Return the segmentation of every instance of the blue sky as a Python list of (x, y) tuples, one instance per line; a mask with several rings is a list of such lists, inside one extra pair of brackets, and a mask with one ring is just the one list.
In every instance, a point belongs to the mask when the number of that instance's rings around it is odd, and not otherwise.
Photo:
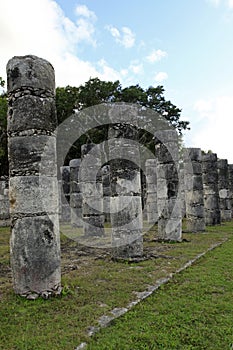
[(214, 151), (222, 158), (226, 158), (233, 164), (232, 130), (233, 121), (233, 0), (120, 0), (116, 1), (98, 0), (0, 0), (0, 76), (5, 77), (5, 66), (9, 58), (15, 55), (34, 54), (49, 60), (55, 67), (57, 86), (80, 85), (92, 77), (98, 77), (105, 80), (119, 80), (125, 86), (138, 83), (145, 88), (152, 85), (163, 85), (165, 89), (165, 97), (182, 109), (182, 119), (190, 121), (191, 131), (186, 132), (184, 139), (186, 145)]

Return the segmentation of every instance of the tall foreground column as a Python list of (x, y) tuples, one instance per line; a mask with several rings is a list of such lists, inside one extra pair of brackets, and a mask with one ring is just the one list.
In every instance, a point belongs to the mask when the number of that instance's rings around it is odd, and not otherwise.
[(58, 212), (59, 206), (58, 197), (56, 151), (56, 138), (54, 132), (57, 124), (54, 94), (55, 87), (54, 70), (50, 63), (40, 58), (33, 56), (13, 57), (7, 64), (8, 93), (9, 99), (8, 120), (9, 170), (10, 177), (9, 188), (11, 223), (11, 232), (10, 249), (15, 293), (30, 297), (31, 293), (48, 297), (49, 295), (60, 291), (60, 249)]
[(204, 193), (204, 199), (205, 215), (206, 225), (215, 225), (221, 223), (221, 215), (219, 205), (218, 179), (217, 159), (217, 155), (214, 153), (203, 154), (202, 159), (203, 185)]

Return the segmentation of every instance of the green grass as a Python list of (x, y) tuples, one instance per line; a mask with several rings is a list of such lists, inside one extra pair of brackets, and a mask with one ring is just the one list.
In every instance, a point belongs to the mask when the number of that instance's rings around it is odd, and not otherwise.
[(92, 339), (87, 336), (88, 326), (97, 326), (99, 317), (106, 315), (115, 307), (126, 307), (128, 303), (136, 299), (135, 292), (144, 291), (149, 285), (153, 285), (160, 278), (174, 272), (190, 259), (209, 248), (212, 244), (232, 236), (233, 222), (216, 227), (210, 227), (206, 234), (184, 234), (185, 242), (176, 244), (164, 244), (153, 241), (156, 232), (152, 230), (145, 238), (145, 253), (161, 256), (156, 259), (152, 258), (139, 263), (115, 262), (111, 260), (108, 251), (83, 247), (62, 235), (62, 282), (65, 287), (61, 297), (48, 300), (38, 299), (34, 301), (28, 301), (15, 295), (12, 289), (9, 265), (9, 229), (0, 229), (0, 350), (73, 350), (80, 342), (90, 342), (89, 349), (166, 349), (230, 349), (233, 320), (230, 307), (233, 294), (233, 275), (231, 259), (233, 244), (231, 240), (207, 255), (191, 268), (176, 277), (152, 296), (115, 322), (113, 326), (103, 330)]

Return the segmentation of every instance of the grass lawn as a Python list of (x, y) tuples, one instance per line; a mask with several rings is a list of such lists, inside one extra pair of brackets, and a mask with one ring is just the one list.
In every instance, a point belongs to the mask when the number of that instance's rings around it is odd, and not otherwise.
[[(230, 349), (233, 342), (233, 314), (232, 310), (233, 290), (233, 267), (232, 260), (233, 242), (232, 238), (233, 222), (210, 228), (203, 234), (184, 234), (185, 242), (173, 244), (158, 243), (154, 240), (156, 227), (145, 235), (145, 252), (149, 259), (138, 263), (115, 262), (110, 259), (110, 251), (85, 247), (63, 236), (61, 240), (62, 246), (62, 282), (64, 287), (63, 296), (48, 300), (38, 299), (34, 301), (29, 301), (15, 295), (12, 289), (9, 262), (9, 228), (0, 228), (0, 350), (73, 350), (82, 342), (88, 342), (88, 349), (128, 349), (132, 350), (147, 349), (219, 349)], [(203, 257), (190, 268), (175, 276), (171, 281), (126, 314), (113, 322), (111, 326), (103, 329), (90, 339), (87, 334), (90, 326), (98, 326), (98, 320), (101, 316), (109, 314), (112, 309), (126, 306), (137, 298), (135, 293), (144, 291), (150, 286), (155, 284), (157, 280), (174, 272), (188, 261), (209, 248), (212, 244), (223, 241), (227, 237), (228, 241)]]

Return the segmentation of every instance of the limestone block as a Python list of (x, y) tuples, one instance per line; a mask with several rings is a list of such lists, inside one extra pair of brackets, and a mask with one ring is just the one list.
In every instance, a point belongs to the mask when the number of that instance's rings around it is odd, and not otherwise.
[(78, 207), (72, 208), (71, 206), (71, 225), (74, 227), (83, 227), (82, 208), (83, 207)]
[(87, 236), (97, 236), (99, 237), (104, 236), (104, 215), (95, 215), (97, 216), (92, 215), (92, 216), (85, 217), (84, 215), (83, 220), (83, 225), (84, 235)]
[(186, 202), (188, 203), (192, 203), (193, 205), (200, 204), (200, 205), (204, 205), (204, 200), (203, 191), (195, 190), (194, 191), (186, 192), (185, 196), (186, 198)]
[(49, 177), (43, 176), (40, 177), (36, 176), (18, 176), (10, 178), (10, 189), (9, 193), (10, 203), (10, 210), (12, 215), (21, 214), (35, 214), (44, 212), (49, 213), (57, 213), (59, 209), (58, 194), (58, 186), (57, 179), (53, 177)]
[(31, 291), (38, 293), (45, 291), (52, 290), (60, 284), (60, 253), (59, 230), (58, 215), (46, 216), (26, 217), (17, 219), (14, 223), (10, 244), (12, 257), (11, 257), (14, 281), (14, 288), (17, 294), (24, 294)]
[(114, 228), (123, 226), (127, 231), (129, 230), (142, 229), (142, 214), (141, 201), (141, 197), (131, 196), (128, 197), (124, 196), (120, 196), (118, 197), (111, 197), (111, 219), (112, 227)]
[(8, 92), (11, 92), (22, 87), (29, 87), (34, 89), (38, 89), (54, 92), (55, 88), (55, 83), (54, 70), (51, 64), (47, 61), (41, 58), (35, 56), (29, 55), (27, 56), (15, 56), (8, 62), (7, 67), (7, 86)]
[(203, 204), (199, 204), (193, 205), (186, 204), (186, 214), (189, 218), (189, 216), (199, 218), (204, 218), (205, 216), (205, 212)]
[(71, 193), (70, 196), (70, 206), (73, 208), (82, 208), (83, 198), (83, 197), (82, 193)]
[(186, 230), (189, 232), (204, 232), (206, 228), (205, 222), (206, 221), (202, 219), (204, 218), (191, 217), (190, 216), (188, 221), (187, 219), (186, 226)]
[(46, 97), (42, 98), (35, 96), (28, 95), (26, 96), (20, 97), (12, 102), (12, 106), (8, 115), (8, 131), (13, 132), (22, 132), (33, 129), (36, 130), (46, 130), (51, 133), (56, 129), (57, 123), (56, 115), (55, 102), (54, 98)]
[(221, 224), (221, 214), (219, 209), (214, 209), (216, 210), (205, 210), (205, 219), (206, 225), (216, 225)]
[(175, 219), (176, 218), (167, 220), (166, 218), (161, 217), (158, 222), (158, 236), (159, 240), (170, 241), (181, 241), (182, 239), (182, 222), (179, 218)]
[(10, 162), (9, 167), (10, 175), (39, 175), (56, 176), (57, 172), (56, 165), (56, 159), (54, 156), (56, 153), (56, 138), (51, 136), (43, 135), (35, 135), (31, 136), (15, 137), (10, 138), (8, 144), (10, 156)]
[(127, 259), (132, 258), (141, 257), (143, 253), (143, 239), (141, 230), (137, 230), (133, 231), (132, 230), (126, 231), (127, 230), (122, 231), (113, 228), (114, 231), (112, 237), (112, 244), (113, 256), (115, 257)]
[(103, 198), (102, 196), (98, 196), (88, 197), (85, 196), (83, 199), (83, 207), (82, 205), (83, 211), (83, 215), (99, 215), (103, 213)]

